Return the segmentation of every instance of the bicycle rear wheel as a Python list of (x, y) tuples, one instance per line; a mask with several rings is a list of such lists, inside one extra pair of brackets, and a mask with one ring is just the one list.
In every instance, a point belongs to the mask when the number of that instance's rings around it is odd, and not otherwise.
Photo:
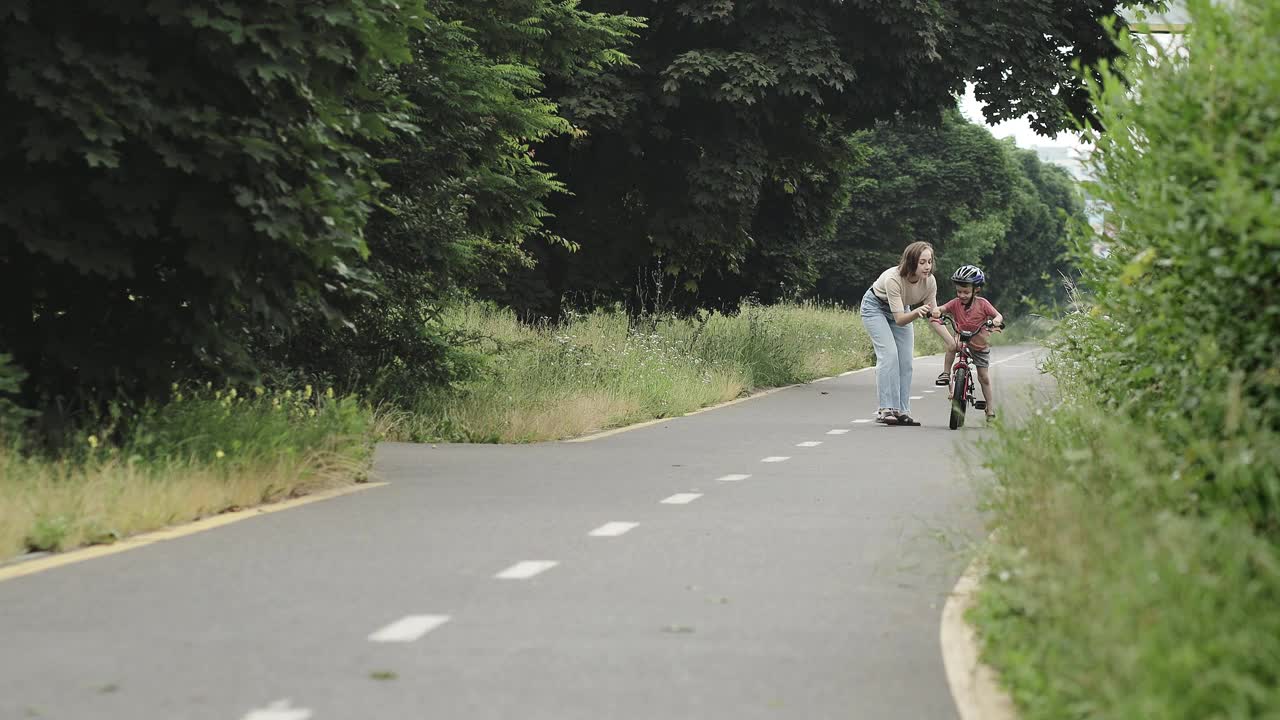
[(957, 369), (954, 373), (952, 386), (953, 392), (949, 425), (950, 429), (955, 430), (964, 425), (967, 400), (969, 378), (968, 369)]

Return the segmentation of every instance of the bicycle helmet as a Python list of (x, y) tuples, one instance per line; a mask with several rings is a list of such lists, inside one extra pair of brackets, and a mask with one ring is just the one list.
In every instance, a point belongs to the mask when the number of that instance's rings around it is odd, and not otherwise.
[(982, 270), (978, 267), (974, 265), (964, 265), (959, 268), (952, 274), (951, 279), (954, 283), (961, 284), (971, 284), (975, 286), (982, 286), (985, 282), (985, 276)]

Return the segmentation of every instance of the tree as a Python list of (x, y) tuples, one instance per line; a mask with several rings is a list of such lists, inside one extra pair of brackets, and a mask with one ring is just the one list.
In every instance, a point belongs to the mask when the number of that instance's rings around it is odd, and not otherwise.
[(853, 192), (832, 242), (821, 252), (819, 263), (823, 270), (814, 292), (824, 298), (855, 305), (880, 272), (897, 263), (904, 247), (915, 240), (927, 240), (936, 246), (938, 274), (947, 275), (958, 265), (978, 262), (1006, 236), (1010, 196), (1018, 176), (1004, 145), (982, 127), (968, 122), (954, 108), (945, 114), (940, 125), (886, 124), (854, 135), (854, 142), (861, 148), (863, 160), (852, 169)]
[(0, 343), (30, 375), (27, 395), (162, 395), (171, 381), (201, 373), (217, 376), (251, 371), (246, 329), (257, 324), (289, 328), (295, 309), (305, 302), (327, 310), (323, 286), (354, 287), (367, 281), (357, 268), (367, 251), (362, 231), (379, 183), (372, 160), (361, 144), (406, 128), (402, 102), (370, 85), (386, 68), (409, 59), (408, 34), (423, 21), (421, 0), (318, 0), (306, 3), (279, 2), (138, 0), (109, 3), (7, 3), (0, 13), (0, 51), (6, 71), (2, 85), (0, 179)]
[(411, 37), (412, 60), (381, 79), (388, 93), (403, 95), (412, 105), (409, 118), (418, 130), (371, 143), (369, 153), (388, 159), (380, 171), (388, 189), (366, 232), (371, 253), (367, 266), (375, 279), (374, 294), (348, 294), (337, 301), (349, 324), (340, 327), (313, 311), (300, 333), (264, 336), (260, 351), (281, 369), (325, 374), (343, 384), (378, 388), (378, 394), (405, 395), (424, 384), (444, 383), (467, 371), (454, 349), (453, 337), (438, 321), (440, 311), (459, 291), (488, 283), (488, 278), (529, 261), (521, 245), (528, 237), (542, 237), (550, 244), (563, 244), (542, 227), (547, 196), (565, 189), (534, 155), (531, 143), (574, 130), (542, 92), (545, 78), (582, 78), (627, 61), (622, 52), (640, 23), (633, 18), (586, 13), (564, 0), (433, 2), (423, 28)]
[(1063, 278), (1072, 274), (1072, 264), (1068, 258), (1070, 222), (1083, 214), (1083, 205), (1070, 174), (1059, 166), (1041, 161), (1033, 151), (1009, 148), (1019, 171), (1011, 199), (1008, 229), (1001, 241), (984, 259), (984, 268), (991, 279), (990, 295), (1005, 314), (1015, 317), (1042, 305), (1058, 304), (1066, 301)]
[[(545, 244), (535, 247), (541, 267), (515, 283), (546, 288), (533, 298), (509, 287), (505, 299), (532, 312), (556, 315), (567, 294), (594, 303), (627, 300), (633, 309), (643, 309), (635, 279), (658, 269), (681, 306), (705, 304), (714, 279), (740, 293), (776, 275), (754, 276), (750, 261), (785, 257), (796, 270), (787, 275), (802, 278), (807, 268), (783, 247), (769, 246), (783, 237), (769, 228), (800, 227), (819, 235), (830, 226), (844, 193), (834, 183), (850, 158), (843, 143), (847, 134), (899, 116), (939, 117), (970, 79), (994, 117), (1031, 113), (1037, 126), (1050, 131), (1090, 115), (1077, 93), (1070, 63), (1114, 56), (1117, 51), (1097, 21), (1115, 10), (1115, 2), (969, 0), (912, 4), (873, 0), (835, 3), (822, 0), (686, 0), (666, 3), (596, 0), (585, 5), (605, 12), (646, 14), (649, 27), (631, 53), (637, 66), (611, 71), (589, 81), (552, 84), (548, 89), (571, 121), (588, 135), (545, 141), (537, 151), (575, 195), (553, 201), (552, 231), (582, 247), (578, 254)], [(785, 240), (802, 253), (811, 243), (788, 235)]]

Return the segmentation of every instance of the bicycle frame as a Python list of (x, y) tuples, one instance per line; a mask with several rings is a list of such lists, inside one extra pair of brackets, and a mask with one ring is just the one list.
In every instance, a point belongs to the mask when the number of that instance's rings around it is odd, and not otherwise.
[(966, 410), (971, 405), (977, 409), (982, 409), (985, 404), (976, 400), (974, 390), (979, 370), (971, 357), (970, 340), (982, 330), (970, 331), (959, 331), (951, 317), (943, 316), (940, 321), (950, 324), (955, 333), (958, 345), (955, 359), (950, 370), (949, 387), (952, 402), (949, 427), (953, 430), (963, 426)]

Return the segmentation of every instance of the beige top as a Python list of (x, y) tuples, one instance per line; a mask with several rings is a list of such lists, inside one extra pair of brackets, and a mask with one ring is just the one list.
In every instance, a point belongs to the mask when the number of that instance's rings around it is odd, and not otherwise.
[(888, 302), (891, 310), (896, 313), (907, 313), (912, 305), (918, 305), (926, 301), (931, 305), (936, 306), (937, 283), (932, 273), (923, 280), (913, 283), (900, 276), (896, 266), (884, 271), (872, 286), (872, 290), (877, 297)]

